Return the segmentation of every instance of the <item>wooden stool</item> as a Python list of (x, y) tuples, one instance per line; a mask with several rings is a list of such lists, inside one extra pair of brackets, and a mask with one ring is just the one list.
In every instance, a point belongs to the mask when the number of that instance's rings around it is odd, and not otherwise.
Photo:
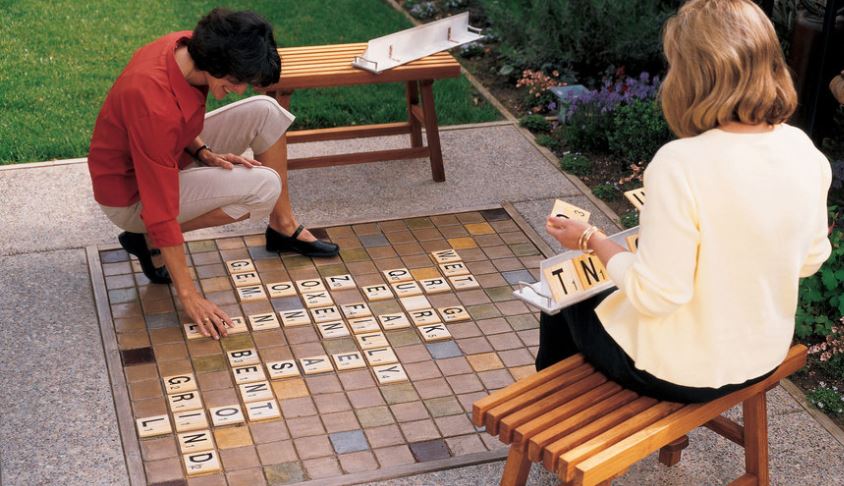
[[(532, 462), (540, 462), (566, 485), (609, 485), (613, 477), (621, 475), (633, 464), (654, 452), (660, 451), (660, 462), (670, 466), (679, 462), (682, 450), (688, 445), (687, 433), (702, 425), (744, 447), (746, 473), (730, 484), (737, 485), (768, 485), (768, 448), (766, 402), (765, 394), (782, 379), (800, 369), (806, 362), (807, 348), (796, 344), (775, 372), (765, 380), (707, 403), (685, 404), (662, 401), (638, 395), (609, 380), (597, 371), (578, 354), (493, 393), (473, 404), (473, 421), (510, 447), (501, 485), (524, 485)], [(720, 415), (739, 403), (743, 405), (744, 427)]]

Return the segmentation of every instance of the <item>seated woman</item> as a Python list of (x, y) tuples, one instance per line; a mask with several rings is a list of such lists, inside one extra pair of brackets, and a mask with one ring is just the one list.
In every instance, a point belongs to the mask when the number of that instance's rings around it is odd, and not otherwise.
[(799, 278), (814, 274), (830, 254), (826, 200), (831, 181), (830, 163), (803, 132), (784, 123), (796, 107), (796, 94), (771, 23), (758, 6), (747, 0), (690, 0), (664, 27), (664, 50), (669, 66), (660, 97), (666, 120), (678, 139), (661, 147), (644, 173), (644, 187), (647, 199), (641, 213), (638, 251), (634, 255), (608, 239), (583, 223), (549, 216), (546, 230), (565, 247), (577, 248), (582, 234), (587, 237), (580, 249), (597, 255), (618, 288), (568, 308), (556, 316), (542, 315), (537, 366), (539, 370), (579, 351), (611, 379), (639, 393), (664, 400), (691, 402), (708, 401), (767, 377), (785, 359), (794, 331)]
[[(218, 100), (230, 93), (243, 94), (248, 85), (267, 86), (279, 80), (280, 62), (270, 23), (253, 13), (215, 9), (200, 20), (194, 31), (171, 33), (139, 49), (111, 88), (98, 117), (91, 142), (88, 162), (95, 198), (109, 219), (125, 231), (118, 238), (124, 249), (138, 257), (145, 275), (154, 283), (173, 283), (188, 316), (198, 323), (203, 333), (217, 338), (231, 321), (217, 306), (201, 297), (191, 280), (182, 247), (184, 232), (269, 215), (266, 242), (268, 251), (293, 251), (316, 257), (335, 256), (339, 251), (337, 245), (320, 241), (298, 224), (291, 208), (287, 183), (285, 133), (294, 117), (268, 96), (250, 97), (206, 114), (205, 107), (208, 92)], [(155, 267), (152, 257), (159, 249), (166, 267)], [(247, 159), (239, 155), (251, 147), (256, 160)], [(156, 250), (149, 250), (147, 239)]]

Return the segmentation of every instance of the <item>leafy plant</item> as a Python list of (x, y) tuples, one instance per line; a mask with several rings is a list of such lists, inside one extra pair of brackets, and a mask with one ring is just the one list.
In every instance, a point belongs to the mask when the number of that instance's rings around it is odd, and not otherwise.
[[(809, 338), (824, 339), (833, 332), (833, 327), (840, 316), (844, 315), (844, 229), (834, 226), (829, 237), (832, 247), (831, 255), (818, 272), (800, 282), (799, 304), (797, 310), (795, 332), (798, 338), (805, 339)], [(837, 208), (833, 206), (830, 211), (836, 214)], [(836, 221), (837, 213), (831, 220)]]
[[(832, 360), (837, 357), (844, 358), (844, 328), (838, 327), (832, 327), (830, 333), (826, 336), (825, 341), (813, 345), (809, 347), (809, 354), (818, 354), (820, 362), (826, 362)], [(844, 325), (844, 317), (839, 321)], [(844, 369), (842, 369), (842, 377), (844, 377)]]
[(660, 107), (656, 100), (641, 100), (637, 99), (628, 104), (619, 106), (614, 112), (612, 120), (612, 129), (607, 135), (609, 151), (621, 159), (625, 166), (630, 162), (635, 163), (648, 162), (662, 145), (671, 140), (672, 135), (664, 118)]
[(639, 225), (639, 212), (636, 210), (630, 210), (621, 215), (621, 223), (624, 228), (632, 228)]
[(613, 201), (619, 198), (620, 194), (620, 190), (615, 185), (608, 183), (604, 183), (596, 185), (592, 189), (592, 193), (597, 197), (602, 200), (607, 201)]
[(547, 148), (552, 151), (557, 151), (560, 147), (560, 143), (558, 139), (552, 135), (548, 134), (540, 134), (536, 136), (536, 143)]
[(549, 76), (541, 71), (536, 71), (528, 69), (522, 72), (522, 76), (516, 83), (516, 88), (527, 88), (527, 92), (524, 99), (526, 105), (529, 106), (532, 113), (547, 113), (556, 110), (557, 106), (557, 99), (553, 92), (549, 88), (567, 84), (560, 81), (560, 72), (554, 69)]
[(820, 382), (818, 387), (807, 394), (807, 400), (818, 408), (831, 415), (840, 415), (844, 414), (844, 395), (840, 394), (836, 387), (827, 387), (826, 383)]
[(578, 153), (568, 153), (563, 155), (562, 159), (560, 161), (561, 169), (574, 175), (582, 176), (588, 174), (591, 169), (591, 161), (586, 157)]
[(535, 133), (547, 133), (551, 131), (552, 125), (544, 116), (536, 114), (530, 114), (519, 119), (520, 126), (521, 126)]

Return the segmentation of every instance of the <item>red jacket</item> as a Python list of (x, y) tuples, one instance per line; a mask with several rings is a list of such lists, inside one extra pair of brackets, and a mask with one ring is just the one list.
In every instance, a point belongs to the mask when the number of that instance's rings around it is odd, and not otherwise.
[(179, 245), (184, 241), (177, 218), (179, 214), (179, 171), (192, 161), (184, 150), (201, 132), (204, 121), (207, 88), (191, 86), (181, 72), (174, 58), (174, 50), (191, 35), (190, 30), (168, 34), (140, 48), (134, 55), (109, 92), (97, 119), (91, 142), (88, 163), (96, 201), (105, 206), (126, 207), (140, 200), (142, 205), (141, 216), (153, 244), (158, 247)]

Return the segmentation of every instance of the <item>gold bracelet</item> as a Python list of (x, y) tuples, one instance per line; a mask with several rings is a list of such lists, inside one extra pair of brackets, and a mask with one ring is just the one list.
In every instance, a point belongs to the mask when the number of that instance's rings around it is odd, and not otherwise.
[(590, 254), (594, 252), (594, 250), (588, 247), (588, 243), (591, 237), (601, 230), (596, 226), (592, 226), (583, 231), (579, 239), (579, 247), (582, 252), (586, 254)]

